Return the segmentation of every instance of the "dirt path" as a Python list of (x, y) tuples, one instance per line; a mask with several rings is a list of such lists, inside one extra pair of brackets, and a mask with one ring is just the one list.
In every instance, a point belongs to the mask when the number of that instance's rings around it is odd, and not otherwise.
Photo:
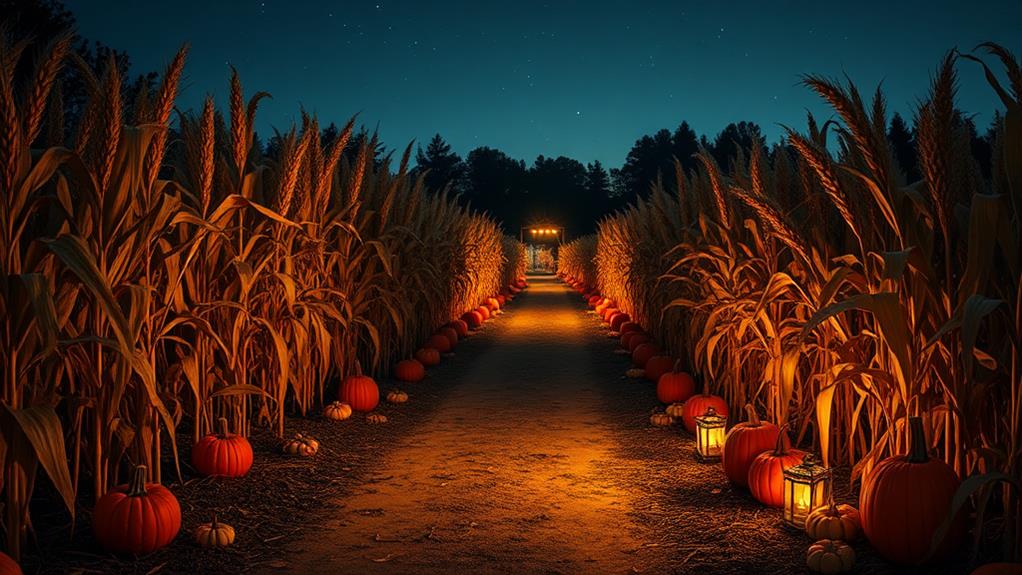
[(338, 514), (317, 533), (299, 544), (290, 566), (295, 572), (377, 573), (579, 573), (583, 572), (624, 573), (632, 570), (635, 559), (630, 553), (642, 545), (642, 530), (630, 520), (631, 496), (607, 465), (621, 448), (604, 413), (608, 403), (596, 381), (590, 346), (580, 344), (595, 337), (576, 295), (552, 278), (533, 278), (529, 293), (508, 314), (485, 328), (500, 330), (494, 345), (464, 363), (468, 368), (454, 381), (432, 383), (456, 386), (414, 435), (400, 439), (380, 464), (378, 470), (344, 500)]

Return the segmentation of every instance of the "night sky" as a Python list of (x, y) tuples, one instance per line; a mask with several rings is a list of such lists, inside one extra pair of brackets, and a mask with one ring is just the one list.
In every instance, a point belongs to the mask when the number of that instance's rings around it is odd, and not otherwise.
[[(81, 34), (131, 54), (135, 72), (161, 70), (183, 41), (192, 44), (180, 107), (196, 107), (207, 92), (224, 102), (231, 63), (239, 70), (247, 92), (269, 90), (274, 99), (261, 103), (258, 126), (265, 139), (273, 127), (286, 128), (297, 119), (300, 104), (319, 115), (321, 123), (342, 122), (356, 112), (370, 129), (377, 126), (387, 146), (398, 149), (413, 139), (424, 144), (437, 131), (461, 154), (485, 144), (531, 162), (538, 155), (566, 155), (584, 162), (599, 160), (609, 167), (619, 167), (636, 137), (688, 121), (698, 133), (715, 134), (730, 121), (749, 120), (759, 123), (772, 142), (784, 123), (803, 129), (806, 108), (825, 116), (829, 112), (798, 82), (800, 73), (847, 74), (868, 94), (882, 81), (892, 110), (910, 116), (942, 54), (955, 45), (966, 52), (985, 39), (1001, 43), (1014, 53), (1020, 52), (1021, 1), (739, 2), (597, 2), (490, 2), (364, 1), (352, 2), (179, 0), (172, 2), (68, 0), (66, 4), (77, 17)], [(959, 103), (984, 129), (998, 103), (978, 68), (961, 63)]]

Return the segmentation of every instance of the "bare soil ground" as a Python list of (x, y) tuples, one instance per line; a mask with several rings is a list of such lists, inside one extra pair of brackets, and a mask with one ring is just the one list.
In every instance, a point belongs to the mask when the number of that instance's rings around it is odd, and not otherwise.
[[(718, 465), (701, 465), (692, 458), (693, 441), (677, 428), (651, 428), (647, 415), (658, 406), (651, 383), (626, 379), (627, 358), (613, 353), (617, 345), (575, 294), (550, 277), (535, 277), (531, 288), (479, 333), (458, 345), (457, 352), (420, 384), (402, 386), (411, 396), (409, 404), (379, 408), (391, 421), (372, 426), (359, 417), (339, 424), (318, 419), (290, 419), (289, 430), (310, 432), (324, 443), (318, 457), (291, 460), (278, 454), (268, 433), (253, 437), (258, 461), (246, 478), (233, 481), (194, 479), (170, 486), (182, 501), (185, 528), (171, 547), (135, 560), (98, 555), (87, 531), (87, 510), (70, 544), (66, 527), (39, 527), (40, 537), (26, 561), (27, 572), (64, 573), (350, 573), (354, 574), (497, 573), (803, 573), (807, 536), (781, 526), (779, 512), (759, 506), (747, 493), (729, 488)], [(238, 529), (237, 545), (227, 550), (203, 550), (191, 543), (189, 531), (215, 511)], [(912, 573), (888, 565), (859, 542), (859, 573)], [(968, 573), (962, 558), (917, 573)], [(846, 499), (852, 498), (840, 484), (837, 491)]]

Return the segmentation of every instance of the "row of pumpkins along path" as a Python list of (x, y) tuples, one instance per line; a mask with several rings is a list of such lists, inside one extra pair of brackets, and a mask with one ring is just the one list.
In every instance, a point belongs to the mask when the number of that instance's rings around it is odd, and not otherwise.
[[(146, 483), (146, 466), (136, 466), (130, 484), (116, 487), (98, 500), (93, 511), (92, 523), (95, 539), (105, 551), (127, 556), (147, 554), (171, 544), (176, 538), (182, 526), (181, 506), (171, 489), (157, 483)], [(502, 308), (529, 286), (523, 276), (500, 293), (487, 298), (478, 306), (437, 329), (411, 357), (398, 362), (393, 368), (393, 378), (399, 382), (413, 384), (425, 378), (427, 368), (438, 366), (445, 356), (451, 357), (458, 342), (501, 313)], [(220, 432), (202, 437), (191, 449), (191, 464), (199, 475), (226, 481), (247, 475), (257, 455), (248, 439), (228, 431), (225, 418), (220, 420)], [(324, 406), (321, 414), (324, 419), (340, 423), (362, 413), (368, 423), (387, 423), (386, 415), (374, 413), (381, 399), (380, 388), (374, 379), (366, 375), (353, 375), (343, 379), (338, 389), (338, 399)], [(235, 527), (218, 520), (214, 512), (210, 522), (193, 526), (194, 540), (202, 547), (226, 547), (235, 543)], [(279, 444), (281, 453), (295, 457), (315, 457), (320, 449), (320, 441), (308, 433), (296, 433)], [(21, 568), (6, 555), (0, 553), (0, 575), (21, 574)], [(390, 404), (402, 404), (410, 400), (407, 392), (394, 387), (383, 397)]]
[[(695, 457), (702, 463), (720, 465), (725, 479), (764, 506), (778, 510), (778, 520), (807, 534), (806, 565), (811, 572), (829, 574), (854, 572), (857, 558), (852, 543), (863, 537), (878, 554), (893, 564), (910, 567), (932, 564), (957, 552), (966, 539), (966, 512), (960, 510), (951, 522), (946, 520), (960, 482), (952, 469), (940, 459), (930, 458), (920, 418), (910, 418), (911, 443), (907, 454), (890, 457), (876, 466), (863, 483), (857, 506), (836, 502), (830, 491), (831, 471), (821, 466), (813, 454), (793, 447), (786, 428), (761, 420), (752, 404), (744, 406), (746, 419), (728, 428), (729, 404), (723, 397), (710, 393), (707, 380), (699, 391), (694, 377), (686, 369), (685, 360), (661, 349), (643, 327), (611, 299), (578, 279), (559, 273), (562, 280), (581, 295), (591, 309), (609, 329), (608, 336), (619, 339), (620, 347), (614, 352), (629, 357), (633, 366), (624, 375), (631, 380), (654, 382), (657, 399), (665, 406), (650, 415), (650, 425), (667, 428), (678, 424), (696, 439)], [(994, 563), (977, 567), (970, 575), (1022, 575), (1022, 564)]]

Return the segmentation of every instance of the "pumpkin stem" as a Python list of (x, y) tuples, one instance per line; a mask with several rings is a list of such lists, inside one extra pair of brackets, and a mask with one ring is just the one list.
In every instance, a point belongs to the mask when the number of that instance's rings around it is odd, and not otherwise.
[(673, 373), (680, 373), (684, 370), (681, 369), (682, 359), (680, 358), (675, 361), (675, 362), (672, 368)]
[(838, 511), (837, 506), (832, 493), (829, 498), (829, 502), (828, 515), (834, 517), (838, 517), (841, 515)]
[(146, 465), (138, 465), (134, 468), (127, 495), (130, 497), (143, 497), (147, 495), (146, 489), (147, 469)]
[(212, 520), (210, 525), (213, 530), (217, 529), (219, 527), (217, 514), (215, 512), (212, 517)]
[(702, 386), (702, 394), (705, 398), (711, 394), (709, 392), (708, 377), (703, 377)]
[(226, 437), (229, 435), (228, 424), (226, 417), (220, 417), (218, 420), (220, 434), (222, 437)]
[(786, 423), (782, 425), (778, 431), (778, 434), (773, 455), (777, 456), (781, 456), (787, 454), (787, 449), (785, 448), (784, 441), (787, 437), (786, 435), (788, 424)]
[(910, 463), (924, 463), (930, 460), (929, 458), (922, 418), (918, 416), (909, 417), (909, 434), (910, 446), (907, 461)]
[(757, 427), (761, 425), (760, 419), (753, 405), (751, 404), (746, 404), (745, 408), (748, 418), (748, 425), (753, 427)]

